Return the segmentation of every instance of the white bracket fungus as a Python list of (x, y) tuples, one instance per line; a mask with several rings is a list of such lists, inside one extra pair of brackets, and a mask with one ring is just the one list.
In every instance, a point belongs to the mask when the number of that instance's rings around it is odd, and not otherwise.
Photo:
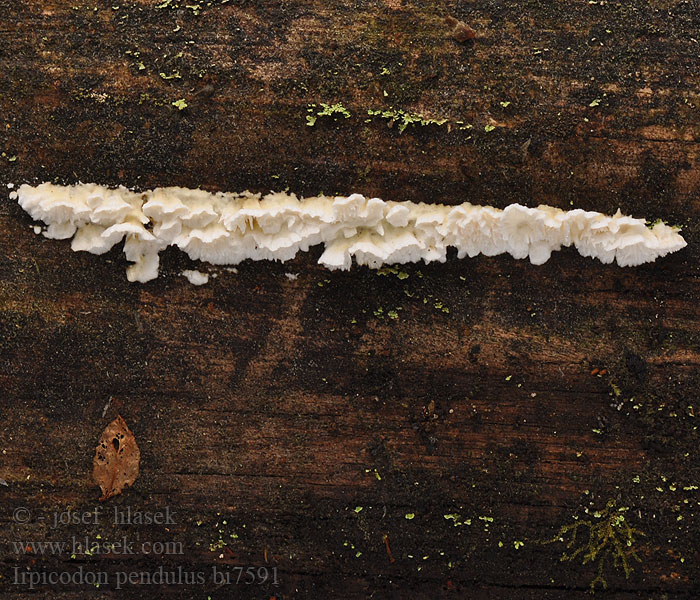
[(649, 228), (644, 220), (617, 213), (613, 216), (578, 209), (566, 211), (546, 206), (530, 208), (514, 203), (503, 210), (466, 203), (457, 206), (389, 201), (353, 194), (347, 197), (313, 197), (299, 200), (295, 194), (209, 193), (205, 191), (171, 187), (138, 193), (122, 187), (110, 189), (90, 183), (64, 187), (46, 183), (34, 187), (24, 184), (13, 195), (25, 211), (48, 226), (42, 234), (53, 239), (72, 238), (72, 250), (104, 254), (124, 238), (124, 253), (132, 265), (126, 270), (129, 281), (145, 282), (158, 277), (159, 252), (173, 244), (195, 259), (219, 265), (233, 265), (247, 259), (285, 261), (319, 243), (326, 247), (318, 262), (331, 269), (349, 269), (353, 261), (373, 267), (394, 263), (445, 261), (448, 247), (456, 247), (459, 257), (508, 253), (518, 260), (528, 257), (533, 264), (541, 265), (560, 247), (574, 246), (581, 255), (626, 267), (646, 263), (687, 246), (677, 229), (660, 222)]

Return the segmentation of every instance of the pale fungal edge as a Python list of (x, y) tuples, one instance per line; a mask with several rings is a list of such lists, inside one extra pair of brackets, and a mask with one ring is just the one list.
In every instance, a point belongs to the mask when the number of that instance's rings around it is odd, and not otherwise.
[(201, 272), (197, 270), (185, 270), (180, 273), (192, 284), (198, 286), (208, 283), (209, 279), (209, 274)]
[(456, 247), (459, 257), (508, 253), (517, 259), (529, 257), (532, 264), (542, 264), (560, 247), (574, 246), (581, 255), (630, 267), (651, 261), (687, 246), (678, 229), (659, 222), (648, 228), (645, 220), (617, 214), (611, 216), (579, 209), (568, 211), (542, 205), (533, 209), (514, 203), (503, 209), (466, 203), (457, 206), (389, 201), (353, 194), (347, 197), (322, 196), (300, 199), (294, 194), (210, 193), (206, 191), (172, 187), (136, 193), (123, 187), (112, 189), (94, 184), (63, 186), (46, 183), (36, 186), (23, 185), (10, 194), (34, 220), (42, 220), (47, 226), (42, 235), (54, 239), (72, 238), (72, 250), (103, 254), (125, 238), (124, 253), (132, 265), (126, 270), (129, 281), (145, 282), (158, 277), (159, 252), (172, 244), (194, 259), (220, 265), (235, 265), (246, 259), (285, 261), (319, 243), (326, 247), (318, 262), (331, 269), (349, 269), (353, 261), (375, 268), (387, 264), (446, 261), (448, 246)]

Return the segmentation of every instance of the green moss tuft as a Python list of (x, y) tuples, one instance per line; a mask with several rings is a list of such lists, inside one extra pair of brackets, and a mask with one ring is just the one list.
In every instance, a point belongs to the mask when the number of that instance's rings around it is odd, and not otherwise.
[[(544, 543), (566, 542), (566, 548), (561, 557), (560, 561), (573, 561), (578, 558), (582, 558), (582, 564), (597, 563), (597, 574), (590, 585), (593, 591), (598, 583), (607, 589), (607, 583), (603, 575), (606, 565), (612, 557), (614, 567), (623, 570), (627, 579), (633, 571), (631, 559), (641, 562), (634, 546), (638, 536), (645, 536), (643, 532), (631, 526), (625, 517), (628, 507), (617, 507), (616, 499), (610, 499), (603, 510), (594, 512), (594, 520), (575, 520), (571, 523), (564, 525), (553, 539), (545, 541)], [(588, 530), (588, 539), (582, 541), (579, 535), (579, 530)]]

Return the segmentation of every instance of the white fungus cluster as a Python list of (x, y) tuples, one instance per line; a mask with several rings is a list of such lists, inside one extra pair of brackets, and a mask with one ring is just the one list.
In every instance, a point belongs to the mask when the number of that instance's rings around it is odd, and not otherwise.
[(34, 187), (24, 184), (13, 194), (25, 211), (48, 226), (42, 234), (52, 239), (72, 238), (72, 250), (103, 254), (124, 239), (124, 253), (132, 265), (126, 270), (129, 281), (145, 282), (158, 277), (159, 252), (173, 244), (194, 259), (220, 265), (236, 264), (246, 259), (285, 261), (319, 243), (326, 247), (318, 262), (331, 269), (350, 269), (353, 256), (357, 263), (374, 267), (394, 263), (445, 261), (448, 247), (456, 247), (459, 257), (508, 253), (518, 260), (528, 257), (533, 264), (541, 265), (560, 247), (574, 246), (581, 255), (624, 266), (639, 265), (683, 248), (686, 244), (677, 229), (660, 222), (649, 228), (644, 220), (617, 213), (613, 216), (578, 209), (566, 211), (546, 206), (530, 208), (514, 203), (503, 210), (466, 203), (457, 206), (385, 201), (356, 194), (345, 197), (322, 196), (300, 199), (293, 194), (216, 193), (173, 187), (140, 192), (86, 184), (65, 187), (46, 183)]

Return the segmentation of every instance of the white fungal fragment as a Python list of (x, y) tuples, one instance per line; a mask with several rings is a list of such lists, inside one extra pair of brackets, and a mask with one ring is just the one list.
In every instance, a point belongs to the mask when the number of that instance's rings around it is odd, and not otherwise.
[(185, 270), (180, 274), (187, 278), (191, 284), (199, 286), (208, 283), (209, 279), (209, 275), (196, 270)]
[(90, 183), (64, 187), (46, 183), (35, 187), (24, 184), (18, 190), (19, 205), (35, 219), (48, 224), (42, 235), (56, 239), (72, 238), (72, 250), (103, 254), (124, 239), (124, 254), (132, 264), (127, 270), (128, 280), (145, 282), (158, 277), (159, 252), (173, 244), (195, 259), (219, 265), (235, 265), (246, 259), (285, 261), (319, 243), (326, 247), (318, 262), (331, 269), (349, 269), (353, 261), (376, 268), (384, 264), (445, 261), (448, 247), (456, 247), (459, 258), (508, 253), (519, 259), (529, 257), (532, 264), (542, 264), (561, 247), (575, 246), (581, 255), (629, 267), (651, 261), (687, 246), (678, 229), (660, 222), (649, 228), (644, 220), (616, 213), (613, 217), (578, 209), (569, 211), (542, 205), (533, 209), (514, 203), (503, 210), (466, 203), (457, 206), (389, 201), (353, 194), (347, 197), (323, 196), (299, 199), (294, 194), (210, 193), (200, 190), (172, 187), (137, 193), (122, 187), (110, 189)]

